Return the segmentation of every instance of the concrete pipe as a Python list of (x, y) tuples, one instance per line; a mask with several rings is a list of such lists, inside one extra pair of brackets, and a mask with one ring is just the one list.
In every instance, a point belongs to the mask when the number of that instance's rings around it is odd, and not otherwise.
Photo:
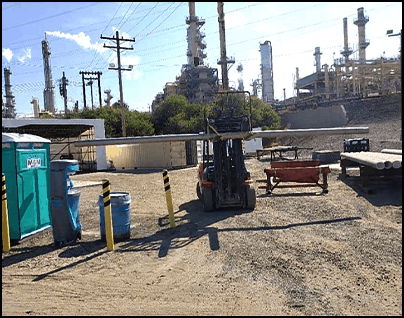
[(383, 170), (385, 167), (384, 161), (379, 161), (369, 156), (364, 155), (364, 153), (340, 153), (341, 159), (347, 159), (364, 165), (369, 166), (378, 170)]
[(402, 150), (398, 149), (383, 149), (382, 148), (381, 153), (394, 154), (398, 155), (402, 155)]

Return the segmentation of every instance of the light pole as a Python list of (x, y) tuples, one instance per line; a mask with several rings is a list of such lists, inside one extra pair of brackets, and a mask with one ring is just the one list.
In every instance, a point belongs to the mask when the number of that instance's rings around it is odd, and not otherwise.
[[(400, 70), (402, 67), (402, 30), (399, 31), (401, 32), (396, 34), (392, 34), (393, 32), (393, 30), (387, 30), (386, 34), (390, 37), (393, 36), (400, 36)], [(400, 141), (402, 141), (402, 127), (400, 130)], [(402, 122), (402, 110), (401, 112), (401, 116), (400, 117)]]

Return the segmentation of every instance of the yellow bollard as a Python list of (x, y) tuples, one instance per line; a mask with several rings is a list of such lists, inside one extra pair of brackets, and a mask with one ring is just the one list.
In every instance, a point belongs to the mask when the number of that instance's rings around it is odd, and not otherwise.
[(105, 231), (106, 235), (107, 247), (108, 250), (114, 250), (113, 230), (112, 215), (111, 211), (110, 190), (109, 180), (105, 179), (102, 180), (103, 184), (103, 195), (104, 209)]
[(6, 252), (10, 251), (11, 247), (10, 246), (9, 222), (8, 220), (7, 199), (5, 178), (5, 174), (3, 172), (2, 174), (2, 231), (3, 247), (3, 251)]
[(169, 212), (170, 225), (171, 227), (175, 227), (175, 220), (173, 210), (172, 199), (169, 181), (168, 172), (167, 170), (164, 170), (163, 173), (164, 184), (166, 196), (168, 212)]

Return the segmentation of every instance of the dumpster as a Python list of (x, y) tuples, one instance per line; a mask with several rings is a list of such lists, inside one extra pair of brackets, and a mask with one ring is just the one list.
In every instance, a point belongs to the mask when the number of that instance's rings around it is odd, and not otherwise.
[(37, 136), (29, 134), (7, 133), (2, 133), (2, 171), (5, 175), (10, 236), (10, 241), (17, 241), (51, 227), (50, 204), (50, 172), (49, 168), (50, 154), (50, 140)]
[[(115, 242), (123, 241), (130, 238), (130, 226), (131, 222), (130, 207), (131, 198), (128, 192), (111, 192), (110, 195), (111, 209), (113, 229), (113, 237)], [(106, 241), (105, 222), (104, 210), (103, 195), (101, 194), (98, 201), (100, 214), (100, 232), (102, 241)]]
[(50, 162), (50, 182), (51, 188), (50, 192), (51, 202), (51, 208), (52, 226), (55, 246), (59, 247), (68, 244), (75, 243), (77, 239), (81, 239), (82, 229), (79, 214), (79, 207), (80, 191), (73, 189), (73, 183), (70, 177), (72, 175), (79, 169), (78, 160), (54, 160)]

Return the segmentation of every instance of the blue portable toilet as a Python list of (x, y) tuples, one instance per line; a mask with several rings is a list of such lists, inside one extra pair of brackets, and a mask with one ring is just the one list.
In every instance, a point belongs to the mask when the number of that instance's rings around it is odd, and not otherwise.
[(7, 194), (8, 217), (9, 221), (10, 240), (20, 240), (28, 236), (51, 227), (50, 204), (50, 170), (49, 166), (50, 158), (50, 140), (35, 135), (12, 133), (2, 133), (2, 171), (5, 175)]

